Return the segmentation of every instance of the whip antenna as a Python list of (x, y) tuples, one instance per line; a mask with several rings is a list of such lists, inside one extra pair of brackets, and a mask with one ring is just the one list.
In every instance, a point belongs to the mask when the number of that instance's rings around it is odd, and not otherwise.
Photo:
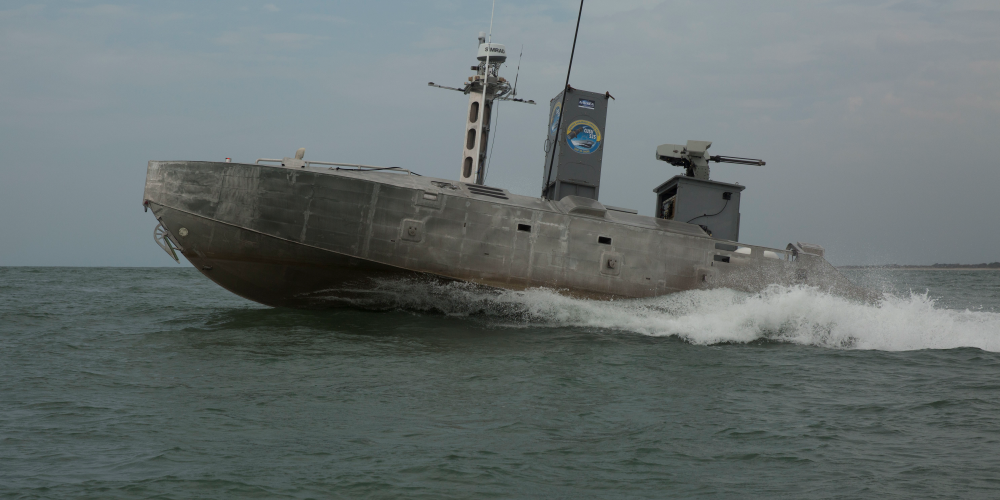
[(512, 96), (516, 96), (517, 94), (516, 92), (518, 79), (519, 75), (519, 70), (521, 62), (521, 59), (523, 55), (523, 43), (521, 49), (519, 56), (519, 59), (516, 73), (514, 87), (513, 86)]
[(567, 74), (565, 86), (563, 90), (563, 94), (561, 103), (558, 123), (556, 131), (556, 140), (553, 142), (545, 185), (543, 187), (542, 197), (545, 198), (549, 189), (549, 185), (555, 156), (556, 146), (561, 129), (563, 116), (565, 115), (565, 103), (569, 88), (569, 82), (575, 50), (583, 5), (583, 0), (581, 0), (579, 9), (578, 16)]
[[(489, 31), (486, 45), (487, 47), (485, 62), (485, 69), (483, 81), (482, 98), (480, 107), (485, 126), (480, 129), (480, 137), (486, 137), (489, 132), (491, 116), (487, 116), (488, 109), (487, 106), (487, 100), (489, 92), (490, 64), (492, 31), (495, 9), (495, 0), (493, 0), (491, 10), (491, 18)], [(486, 170), (482, 164), (482, 155), (486, 153), (484, 147), (479, 160), (477, 163), (477, 173), (474, 182), (481, 185), (485, 183), (485, 176)]]
[(463, 137), (463, 151), (459, 180), (464, 183), (482, 185), (485, 181), (485, 173), (489, 165), (492, 150), (489, 142), (490, 130), (494, 120), (499, 120), (491, 113), (499, 101), (509, 101), (535, 105), (534, 101), (514, 97), (512, 83), (498, 74), (507, 59), (506, 46), (492, 43), (492, 28), (495, 17), (495, 8), (496, 0), (493, 0), (489, 35), (481, 30), (478, 34), (477, 64), (469, 69), (476, 72), (460, 87), (444, 86), (429, 81), (428, 86), (461, 92), (469, 97), (465, 130)]

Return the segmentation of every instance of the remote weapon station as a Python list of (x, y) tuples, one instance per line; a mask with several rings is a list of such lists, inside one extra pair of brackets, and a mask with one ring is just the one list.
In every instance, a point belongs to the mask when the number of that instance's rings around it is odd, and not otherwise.
[(601, 299), (647, 297), (700, 288), (726, 287), (753, 292), (772, 284), (806, 284), (851, 297), (868, 298), (868, 293), (852, 284), (825, 260), (822, 246), (793, 242), (781, 250), (740, 243), (740, 198), (745, 186), (710, 179), (709, 161), (764, 166), (761, 160), (709, 155), (710, 141), (689, 141), (683, 145), (663, 144), (656, 148), (655, 158), (685, 170), (655, 188), (653, 217), (640, 215), (634, 209), (608, 206), (599, 201), (602, 164), (610, 93), (587, 92), (567, 85), (550, 103), (540, 197), (516, 195), (504, 189), (485, 185), (487, 149), (492, 111), (499, 100), (535, 104), (516, 97), (516, 86), (499, 75), (507, 50), (480, 34), (475, 72), (461, 88), (429, 84), (469, 95), (458, 180), (423, 177), (403, 168), (305, 160), (303, 148), (285, 159), (258, 159), (254, 164), (194, 161), (149, 161), (143, 204), (158, 219), (153, 238), (176, 261), (178, 251), (208, 278), (238, 295), (270, 306), (321, 307), (359, 304), (359, 299), (376, 295), (386, 280), (419, 279), (468, 282), (501, 289), (550, 288), (569, 295)]

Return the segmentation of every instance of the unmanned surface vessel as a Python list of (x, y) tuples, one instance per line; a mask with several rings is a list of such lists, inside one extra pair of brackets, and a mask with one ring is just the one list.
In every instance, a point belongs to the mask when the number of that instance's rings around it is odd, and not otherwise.
[(463, 88), (436, 86), (470, 95), (459, 180), (429, 178), (401, 169), (304, 160), (304, 148), (290, 158), (257, 160), (255, 164), (191, 161), (149, 161), (143, 204), (158, 220), (153, 237), (175, 259), (178, 251), (208, 278), (234, 293), (269, 306), (322, 307), (356, 304), (357, 298), (377, 291), (387, 279), (456, 280), (503, 289), (550, 288), (569, 295), (601, 299), (649, 297), (692, 289), (724, 287), (753, 292), (772, 284), (805, 284), (850, 297), (867, 298), (869, 293), (850, 282), (824, 259), (824, 250), (818, 245), (794, 243), (781, 250), (739, 243), (741, 185), (710, 180), (709, 161), (764, 165), (760, 160), (709, 155), (710, 141), (689, 141), (683, 145), (658, 146), (655, 157), (685, 170), (655, 189), (655, 217), (638, 215), (635, 210), (607, 206), (598, 201), (606, 114), (611, 96), (567, 87), (551, 101), (541, 197), (522, 196), (483, 183), (492, 105), (499, 100), (533, 103), (516, 98), (516, 89), (497, 73), (507, 54), (503, 45), (488, 43), (480, 33), (478, 63)]

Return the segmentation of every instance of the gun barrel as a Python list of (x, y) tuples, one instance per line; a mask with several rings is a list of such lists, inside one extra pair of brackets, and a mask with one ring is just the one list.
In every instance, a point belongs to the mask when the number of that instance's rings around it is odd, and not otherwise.
[(714, 162), (747, 165), (754, 165), (763, 166), (767, 164), (763, 160), (747, 158), (716, 155), (717, 156), (710, 156), (709, 159)]

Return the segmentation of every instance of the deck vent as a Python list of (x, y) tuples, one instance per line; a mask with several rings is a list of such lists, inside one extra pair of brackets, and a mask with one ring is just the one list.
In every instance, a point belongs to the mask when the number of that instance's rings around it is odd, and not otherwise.
[(509, 199), (505, 194), (504, 190), (483, 185), (465, 184), (470, 193), (478, 195), (502, 199)]
[(612, 238), (604, 236), (599, 236), (598, 239), (598, 243), (601, 244), (611, 245), (612, 241)]

